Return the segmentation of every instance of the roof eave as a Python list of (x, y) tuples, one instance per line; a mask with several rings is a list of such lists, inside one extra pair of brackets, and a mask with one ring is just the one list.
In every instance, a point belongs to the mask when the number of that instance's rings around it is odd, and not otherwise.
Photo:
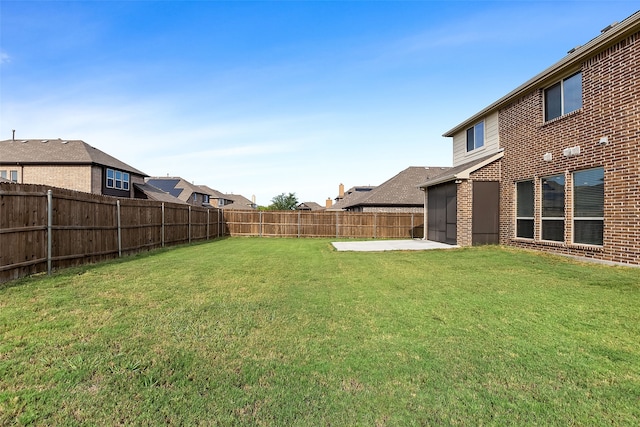
[(466, 180), (470, 179), (470, 174), (490, 164), (497, 160), (501, 159), (504, 155), (504, 149), (501, 149), (499, 152), (492, 156), (488, 157), (483, 161), (479, 163), (473, 165), (462, 171), (456, 174), (450, 175), (445, 174), (440, 178), (436, 178), (419, 185), (418, 188), (423, 189), (440, 184), (447, 182), (458, 180)]

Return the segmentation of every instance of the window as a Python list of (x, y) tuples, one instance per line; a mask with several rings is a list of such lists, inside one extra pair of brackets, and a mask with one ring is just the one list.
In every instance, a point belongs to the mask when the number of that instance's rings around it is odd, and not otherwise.
[(205, 195), (203, 196), (204, 200), (204, 203), (208, 203), (210, 202), (209, 195)]
[(530, 180), (516, 183), (516, 190), (517, 194), (516, 207), (516, 237), (528, 238), (533, 239), (534, 235), (534, 182)]
[(603, 168), (594, 169), (576, 172), (573, 175), (573, 194), (574, 224), (574, 242), (579, 243), (603, 246), (604, 193), (604, 172)]
[[(12, 182), (18, 182), (18, 171), (16, 170), (8, 170), (10, 171), (4, 170), (0, 170), (0, 178), (8, 179)], [(9, 172), (9, 175), (6, 173)]]
[(553, 241), (564, 241), (564, 211), (565, 179), (564, 175), (557, 175), (542, 179), (542, 239)]
[(484, 122), (480, 122), (468, 129), (467, 129), (466, 133), (467, 139), (467, 152), (483, 147), (484, 143)]
[(129, 173), (111, 169), (106, 169), (106, 187), (115, 189), (128, 191), (130, 187), (130, 177)]
[(544, 90), (545, 122), (582, 108), (582, 82), (581, 71), (575, 74)]

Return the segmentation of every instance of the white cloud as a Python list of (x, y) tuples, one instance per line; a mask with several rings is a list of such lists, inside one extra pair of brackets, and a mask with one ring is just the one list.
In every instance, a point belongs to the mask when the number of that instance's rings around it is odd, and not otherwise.
[(11, 62), (11, 58), (6, 52), (2, 51), (0, 51), (0, 64), (6, 64)]

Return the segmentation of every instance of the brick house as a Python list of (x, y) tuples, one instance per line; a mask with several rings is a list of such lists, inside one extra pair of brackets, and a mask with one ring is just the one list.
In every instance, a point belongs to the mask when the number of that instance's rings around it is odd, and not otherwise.
[(640, 102), (640, 11), (622, 21), (607, 27), (596, 38), (570, 51), (566, 57), (444, 134), (453, 139), (453, 169), (420, 185), (425, 192), (426, 238), (462, 245), (495, 243), (584, 257), (640, 265)]
[(12, 139), (0, 141), (0, 177), (17, 183), (50, 185), (56, 187), (97, 194), (129, 198), (135, 197), (134, 184), (144, 184), (145, 173), (123, 162), (80, 140), (42, 139)]

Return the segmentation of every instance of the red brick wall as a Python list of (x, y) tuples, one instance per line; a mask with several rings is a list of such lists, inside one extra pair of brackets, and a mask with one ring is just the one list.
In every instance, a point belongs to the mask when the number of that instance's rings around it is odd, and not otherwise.
[[(579, 110), (549, 122), (543, 123), (543, 87), (529, 94), (500, 110), (499, 123), (501, 146), (506, 150), (502, 163), (500, 243), (505, 244), (640, 265), (640, 33), (636, 33), (582, 63), (583, 107)], [(572, 244), (572, 191), (571, 172), (595, 167), (604, 167), (605, 181), (604, 244), (600, 247)], [(565, 197), (565, 243), (540, 242), (540, 178), (557, 174), (566, 174)], [(515, 239), (515, 181), (534, 178), (536, 191), (535, 236), (533, 240)], [(563, 149), (580, 145), (581, 154), (567, 158), (562, 155)], [(554, 159), (548, 163), (542, 160), (545, 153), (551, 153)], [(598, 144), (601, 137), (609, 137), (608, 145)]]
[(472, 246), (472, 236), (473, 225), (472, 221), (473, 215), (473, 181), (499, 181), (501, 176), (501, 164), (499, 159), (470, 174), (469, 180), (463, 180), (457, 187), (457, 222), (456, 226), (457, 244), (461, 246)]

